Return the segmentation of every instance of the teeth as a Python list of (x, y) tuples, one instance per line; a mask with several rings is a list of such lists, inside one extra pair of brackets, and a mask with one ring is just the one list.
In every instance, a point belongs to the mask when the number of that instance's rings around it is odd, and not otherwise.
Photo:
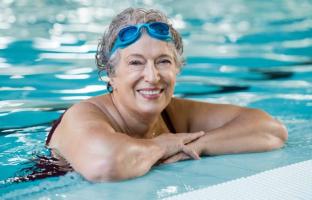
[(153, 95), (161, 93), (160, 92), (160, 90), (141, 90), (140, 93), (147, 95)]

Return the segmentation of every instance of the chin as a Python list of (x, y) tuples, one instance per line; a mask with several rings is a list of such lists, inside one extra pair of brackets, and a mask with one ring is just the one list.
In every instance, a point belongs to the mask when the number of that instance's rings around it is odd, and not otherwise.
[(163, 104), (165, 103), (146, 103), (142, 104), (142, 102), (138, 107), (141, 113), (144, 114), (152, 114), (161, 113), (166, 106), (166, 105)]

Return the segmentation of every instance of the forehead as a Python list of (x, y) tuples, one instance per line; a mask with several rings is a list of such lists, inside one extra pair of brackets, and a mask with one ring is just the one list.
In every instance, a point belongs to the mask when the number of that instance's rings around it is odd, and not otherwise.
[(123, 49), (121, 49), (121, 53), (122, 57), (126, 57), (131, 55), (132, 54), (139, 54), (144, 56), (145, 57), (156, 57), (160, 55), (169, 55), (167, 56), (173, 57), (173, 50), (172, 43), (167, 42), (150, 37), (147, 33), (142, 33), (142, 36), (134, 43)]

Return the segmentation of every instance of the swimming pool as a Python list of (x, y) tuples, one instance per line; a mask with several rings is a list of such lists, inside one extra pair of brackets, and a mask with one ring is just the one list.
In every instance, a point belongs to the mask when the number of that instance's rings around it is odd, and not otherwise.
[[(173, 0), (157, 1), (149, 0), (120, 2), (106, 1), (79, 1), (75, 0), (61, 1), (21, 1), (7, 0), (0, 3), (0, 176), (0, 199), (85, 199), (91, 197), (95, 199), (158, 199), (224, 182), (282, 166), (306, 160), (312, 159), (312, 15), (312, 2), (307, 0), (267, 1), (200, 1), (196, 4), (191, 1), (183, 0), (176, 4)], [(12, 178), (29, 173), (21, 170), (29, 165), (28, 161), (36, 155), (47, 155), (48, 151), (43, 145), (51, 121), (57, 118), (64, 110), (77, 101), (106, 92), (104, 84), (98, 80), (94, 57), (97, 42), (114, 13), (130, 5), (152, 6), (165, 11), (174, 19), (174, 23), (183, 35), (187, 64), (179, 76), (175, 92), (176, 96), (212, 102), (229, 103), (263, 109), (287, 125), (289, 132), (289, 140), (283, 149), (264, 153), (260, 153), (206, 157), (199, 161), (188, 161), (155, 167), (146, 176), (122, 182), (94, 184), (88, 183), (75, 173), (69, 173), (64, 176), (54, 177), (20, 183), (12, 183)]]

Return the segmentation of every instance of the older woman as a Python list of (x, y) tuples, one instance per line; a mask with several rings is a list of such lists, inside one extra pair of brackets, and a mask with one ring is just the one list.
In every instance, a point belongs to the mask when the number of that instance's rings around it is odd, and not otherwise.
[(108, 87), (109, 93), (83, 101), (69, 108), (51, 130), (47, 140), (47, 145), (51, 148), (54, 155), (65, 159), (74, 169), (88, 180), (92, 181), (113, 180), (127, 179), (143, 175), (149, 171), (154, 164), (161, 163), (169, 163), (187, 159), (200, 159), (200, 156), (248, 152), (266, 151), (282, 147), (287, 137), (287, 131), (283, 125), (264, 112), (259, 110), (230, 105), (206, 103), (172, 97), (174, 92), (176, 77), (180, 70), (183, 63), (182, 53), (183, 47), (180, 35), (172, 26), (165, 15), (155, 10), (136, 9), (130, 8), (125, 10), (115, 17), (110, 25), (99, 46), (96, 58), (100, 70), (106, 69), (109, 79)]

